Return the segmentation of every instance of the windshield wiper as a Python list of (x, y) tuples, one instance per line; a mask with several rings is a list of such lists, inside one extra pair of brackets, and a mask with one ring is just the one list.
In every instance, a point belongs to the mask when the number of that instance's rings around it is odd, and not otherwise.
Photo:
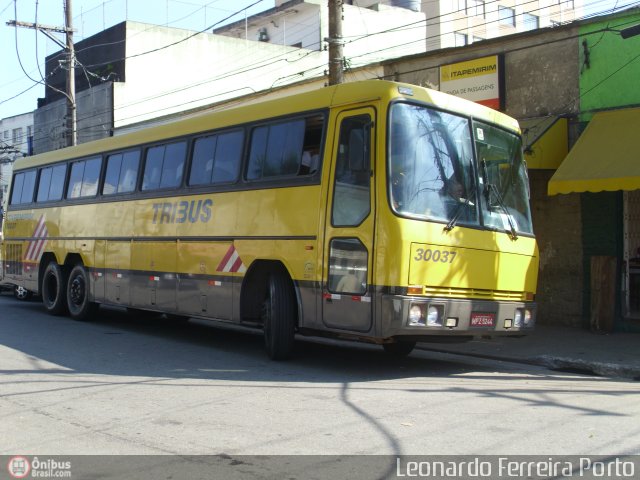
[(463, 202), (459, 202), (454, 213), (452, 217), (444, 228), (444, 231), (447, 232), (451, 231), (456, 225), (463, 211), (463, 208), (467, 207), (470, 205), (475, 205), (471, 202), (471, 198), (475, 198), (477, 189), (475, 186)]
[(502, 196), (499, 191), (495, 184), (491, 183), (487, 183), (486, 188), (487, 202), (490, 209), (491, 207), (491, 201), (490, 203), (491, 192), (493, 192), (498, 204), (504, 213), (507, 219), (509, 226), (509, 232), (507, 232), (512, 240), (517, 240), (518, 238), (516, 229), (511, 215), (503, 200)]
[(506, 216), (509, 226), (508, 234), (512, 240), (518, 240), (517, 232), (511, 215), (508, 210), (500, 193), (495, 184), (489, 182), (487, 168), (486, 159), (481, 159), (482, 175), (485, 183), (484, 192), (488, 208), (492, 209), (491, 200), (491, 192), (493, 192), (500, 208), (501, 208)]

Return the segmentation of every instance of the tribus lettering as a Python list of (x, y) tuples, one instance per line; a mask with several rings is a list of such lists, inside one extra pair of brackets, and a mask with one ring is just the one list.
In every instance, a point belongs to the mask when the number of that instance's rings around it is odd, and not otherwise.
[(194, 223), (200, 222), (207, 223), (211, 218), (212, 214), (211, 209), (213, 202), (210, 198), (205, 200), (172, 202), (156, 203), (153, 204), (154, 215), (153, 213), (153, 224), (164, 224), (183, 223), (187, 222)]

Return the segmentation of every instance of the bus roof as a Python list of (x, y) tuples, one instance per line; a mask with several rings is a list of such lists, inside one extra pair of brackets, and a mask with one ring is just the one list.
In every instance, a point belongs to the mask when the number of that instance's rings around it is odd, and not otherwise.
[(517, 121), (505, 114), (473, 102), (437, 91), (413, 85), (381, 80), (367, 80), (336, 85), (308, 92), (221, 110), (211, 110), (182, 120), (143, 129), (122, 135), (105, 138), (28, 157), (18, 159), (13, 168), (19, 170), (70, 159), (80, 158), (189, 135), (265, 119), (289, 115), (294, 113), (382, 100), (387, 102), (399, 98), (406, 98), (429, 104), (448, 111), (460, 113), (514, 130), (519, 131)]

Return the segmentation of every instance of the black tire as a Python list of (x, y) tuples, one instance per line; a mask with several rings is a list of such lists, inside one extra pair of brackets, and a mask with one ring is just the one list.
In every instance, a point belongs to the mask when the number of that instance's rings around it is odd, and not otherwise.
[(52, 315), (64, 315), (67, 311), (66, 276), (63, 268), (54, 261), (51, 261), (46, 267), (44, 271), (42, 283), (42, 301), (48, 313)]
[(21, 286), (15, 286), (13, 290), (13, 294), (16, 299), (23, 301), (28, 301), (32, 298), (33, 294), (32, 292), (28, 290)]
[(394, 357), (399, 358), (408, 356), (412, 352), (416, 345), (416, 341), (407, 341), (399, 340), (394, 343), (386, 343), (382, 345), (386, 353)]
[(97, 304), (90, 301), (89, 297), (90, 287), (90, 278), (85, 268), (82, 264), (77, 264), (71, 271), (69, 275), (66, 291), (66, 298), (70, 317), (75, 320), (82, 321), (90, 320), (90, 317), (94, 315), (97, 310)]
[(267, 293), (263, 306), (263, 323), (265, 344), (268, 355), (272, 360), (285, 360), (291, 357), (293, 351), (297, 309), (293, 287), (290, 280), (282, 273), (277, 272), (271, 274), (269, 278)]

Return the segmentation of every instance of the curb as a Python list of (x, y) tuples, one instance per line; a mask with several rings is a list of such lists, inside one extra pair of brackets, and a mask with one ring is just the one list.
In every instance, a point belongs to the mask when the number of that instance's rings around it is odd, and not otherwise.
[(640, 381), (640, 367), (612, 363), (591, 361), (546, 355), (534, 357), (519, 357), (504, 355), (485, 354), (472, 352), (463, 352), (437, 348), (433, 348), (418, 344), (417, 348), (427, 351), (485, 359), (530, 365), (542, 366), (551, 370), (557, 371), (612, 378), (627, 379)]
[(613, 363), (590, 361), (561, 357), (557, 357), (546, 355), (534, 358), (534, 360), (537, 364), (548, 368), (552, 370), (591, 374), (605, 377), (631, 379), (631, 380), (640, 381), (640, 367), (631, 366)]

